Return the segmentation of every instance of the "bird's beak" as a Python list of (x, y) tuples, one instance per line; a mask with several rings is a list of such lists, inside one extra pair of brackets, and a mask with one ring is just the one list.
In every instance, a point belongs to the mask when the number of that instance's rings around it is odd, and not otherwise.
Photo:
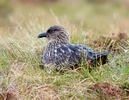
[(38, 38), (46, 37), (47, 35), (45, 32), (40, 34), (39, 33)]

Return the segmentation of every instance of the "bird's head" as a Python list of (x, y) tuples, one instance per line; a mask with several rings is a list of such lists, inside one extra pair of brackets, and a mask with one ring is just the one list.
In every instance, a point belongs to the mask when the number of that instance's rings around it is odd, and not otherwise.
[(46, 37), (49, 41), (56, 41), (61, 42), (65, 44), (69, 43), (69, 34), (64, 28), (60, 26), (54, 25), (55, 26), (51, 26), (50, 29), (49, 27), (47, 31), (38, 35), (38, 38)]

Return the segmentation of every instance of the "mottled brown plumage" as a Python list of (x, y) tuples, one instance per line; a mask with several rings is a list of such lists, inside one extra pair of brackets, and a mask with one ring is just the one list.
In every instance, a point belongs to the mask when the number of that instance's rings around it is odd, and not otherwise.
[(87, 61), (95, 63), (97, 63), (101, 56), (102, 64), (105, 64), (107, 61), (107, 54), (111, 53), (110, 52), (98, 53), (96, 53), (91, 49), (83, 45), (79, 44), (70, 44), (70, 40), (68, 31), (66, 31), (63, 27), (55, 25), (51, 27), (46, 31), (46, 32), (39, 35), (38, 38), (46, 37), (49, 41), (49, 42), (46, 48), (45, 49), (42, 60), (45, 67), (51, 67), (56, 66), (57, 69), (68, 68), (78, 64), (81, 64), (82, 61)]

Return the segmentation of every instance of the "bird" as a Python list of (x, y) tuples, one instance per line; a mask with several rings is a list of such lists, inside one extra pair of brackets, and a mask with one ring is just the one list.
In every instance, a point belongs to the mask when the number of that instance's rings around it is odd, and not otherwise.
[(54, 26), (49, 27), (46, 32), (38, 34), (38, 38), (42, 38), (44, 37), (48, 39), (48, 43), (43, 54), (42, 61), (42, 63), (44, 67), (48, 67), (55, 68), (59, 70), (70, 68), (74, 68), (72, 67), (77, 66), (83, 62), (88, 62), (92, 65), (97, 65), (100, 60), (102, 65), (107, 63), (108, 61), (108, 54), (110, 54), (110, 51), (99, 53), (93, 52), (95, 51), (85, 45), (79, 44), (71, 44), (70, 42), (70, 38), (69, 33), (66, 29), (61, 26), (57, 25), (52, 25)]

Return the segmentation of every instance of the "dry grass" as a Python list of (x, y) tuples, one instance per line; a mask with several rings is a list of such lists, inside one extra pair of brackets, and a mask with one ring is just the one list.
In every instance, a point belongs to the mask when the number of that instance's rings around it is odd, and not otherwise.
[[(12, 11), (8, 14), (6, 18), (2, 17), (0, 18), (5, 25), (0, 27), (0, 100), (62, 100), (66, 100), (68, 99), (72, 100), (76, 100), (80, 99), (83, 100), (87, 99), (92, 100), (110, 100), (114, 99), (118, 100), (128, 99), (129, 95), (129, 50), (129, 40), (128, 36), (129, 28), (129, 22), (128, 20), (129, 16), (128, 12), (128, 8), (122, 6), (124, 5), (119, 5), (107, 3), (101, 4), (92, 3), (76, 2), (71, 5), (67, 1), (63, 3), (45, 4), (36, 6), (30, 5), (25, 5), (22, 3), (17, 2), (17, 5), (11, 4)], [(70, 33), (71, 39), (71, 43), (81, 43), (89, 46), (96, 51), (102, 51), (110, 49), (118, 51), (118, 52), (109, 56), (109, 63), (103, 66), (95, 68), (94, 67), (90, 73), (86, 66), (82, 65), (83, 68), (79, 71), (75, 70), (69, 70), (63, 73), (58, 72), (54, 72), (49, 74), (44, 70), (40, 68), (42, 54), (44, 49), (47, 44), (47, 40), (41, 40), (36, 38), (38, 34), (45, 31), (48, 27), (55, 24), (59, 24), (65, 27)]]

